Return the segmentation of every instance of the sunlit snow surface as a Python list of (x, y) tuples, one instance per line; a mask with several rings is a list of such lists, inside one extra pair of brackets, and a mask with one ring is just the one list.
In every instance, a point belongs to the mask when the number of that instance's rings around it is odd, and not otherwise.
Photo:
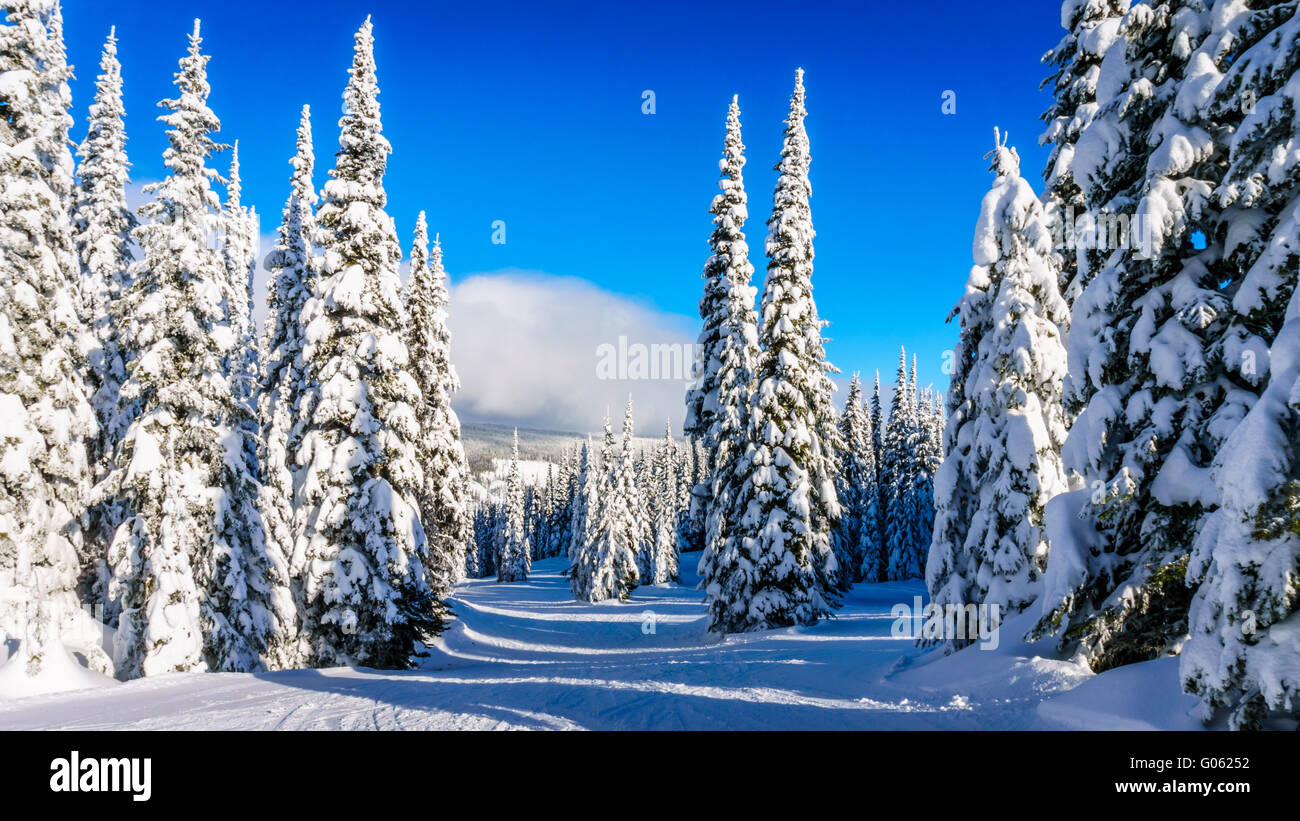
[[(177, 674), (78, 692), (0, 701), (0, 728), (165, 729), (970, 729), (1150, 728), (1193, 729), (1199, 726), (1188, 714), (1196, 702), (1178, 692), (1175, 658), (1094, 676), (1077, 664), (1037, 657), (1034, 649), (1011, 641), (1013, 622), (997, 651), (966, 650), (947, 659), (915, 650), (910, 641), (890, 638), (890, 607), (924, 593), (920, 582), (861, 585), (848, 595), (839, 617), (813, 626), (717, 639), (706, 633), (700, 594), (687, 585), (639, 589), (631, 602), (592, 605), (575, 602), (562, 575), (565, 559), (538, 561), (528, 583), (503, 585), (491, 580), (471, 580), (460, 587), (453, 604), (458, 617), (419, 670), (398, 673), (338, 668), (255, 674)], [(687, 554), (681, 562), (689, 585), (698, 554)]]

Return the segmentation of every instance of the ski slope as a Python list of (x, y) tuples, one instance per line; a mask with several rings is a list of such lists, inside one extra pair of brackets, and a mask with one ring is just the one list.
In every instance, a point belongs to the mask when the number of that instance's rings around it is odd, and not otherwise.
[[(562, 574), (565, 559), (538, 561), (528, 583), (504, 585), (475, 579), (462, 584), (452, 605), (459, 616), (417, 671), (393, 672), (343, 668), (252, 674), (176, 674), (73, 692), (0, 701), (0, 729), (592, 729), (1194, 729), (1201, 726), (1189, 715), (1197, 702), (1177, 691), (1176, 659), (1164, 659), (1095, 676), (1080, 664), (1043, 658), (1030, 646), (1004, 642), (996, 651), (969, 649), (949, 657), (917, 651), (909, 640), (891, 638), (891, 606), (924, 593), (920, 582), (861, 585), (849, 594), (838, 617), (817, 625), (716, 639), (705, 631), (701, 593), (681, 584), (639, 589), (632, 602), (592, 604), (574, 602)], [(697, 556), (683, 556), (688, 586)]]

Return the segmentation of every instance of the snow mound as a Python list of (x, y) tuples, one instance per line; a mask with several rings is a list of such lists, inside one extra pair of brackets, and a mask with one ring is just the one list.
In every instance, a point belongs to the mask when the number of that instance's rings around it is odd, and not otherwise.
[(1036, 614), (1030, 610), (1004, 622), (999, 631), (1000, 639), (996, 648), (982, 649), (978, 642), (948, 656), (936, 649), (901, 667), (889, 677), (891, 683), (931, 693), (953, 694), (954, 698), (976, 697), (981, 702), (1006, 702), (1040, 698), (1073, 689), (1094, 676), (1082, 661), (1054, 659), (1051, 638), (1035, 643), (1024, 643), (1018, 639), (1034, 625)]
[(1036, 709), (1043, 720), (1064, 729), (1149, 731), (1154, 730), (1200, 730), (1205, 728), (1196, 717), (1200, 703), (1199, 698), (1182, 692), (1179, 675), (1179, 658), (1170, 657), (1119, 667), (1098, 675), (1072, 690), (1040, 703)]
[(13, 652), (4, 663), (0, 663), (0, 699), (17, 699), (37, 695), (115, 686), (119, 683), (80, 664), (72, 653), (56, 641), (47, 641), (41, 673), (33, 678), (26, 674), (24, 659), (21, 652)]

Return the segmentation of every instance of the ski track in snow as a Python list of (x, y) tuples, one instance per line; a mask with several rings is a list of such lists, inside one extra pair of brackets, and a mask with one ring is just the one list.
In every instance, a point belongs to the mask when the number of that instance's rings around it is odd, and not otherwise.
[[(417, 670), (400, 672), (339, 668), (254, 674), (174, 674), (98, 689), (0, 702), (0, 729), (473, 729), (1033, 729), (1067, 725), (1039, 704), (1087, 679), (1071, 664), (1034, 658), (970, 658), (975, 649), (932, 664), (911, 664), (921, 653), (909, 640), (891, 638), (890, 606), (923, 594), (922, 582), (860, 585), (848, 594), (839, 616), (809, 627), (717, 638), (706, 631), (701, 594), (693, 589), (696, 554), (683, 556), (684, 584), (639, 588), (630, 602), (590, 604), (573, 601), (561, 558), (539, 561), (527, 583), (498, 585), (492, 578), (463, 582), (452, 603), (458, 617)], [(962, 657), (966, 661), (944, 674), (941, 667)], [(972, 660), (985, 672), (970, 673)]]

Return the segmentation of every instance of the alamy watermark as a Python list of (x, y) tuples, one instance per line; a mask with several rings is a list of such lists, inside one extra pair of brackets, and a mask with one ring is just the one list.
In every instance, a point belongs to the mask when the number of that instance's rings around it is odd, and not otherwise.
[(924, 604), (921, 596), (915, 596), (911, 605), (904, 603), (895, 604), (889, 613), (894, 620), (891, 626), (891, 637), (896, 639), (955, 640), (979, 641), (980, 650), (996, 650), (1000, 642), (1001, 608), (996, 604), (937, 605), (932, 602)]
[(1091, 250), (1108, 251), (1132, 249), (1137, 259), (1148, 259), (1154, 254), (1154, 246), (1151, 218), (1138, 215), (1104, 213), (1098, 214), (1089, 211), (1077, 216), (1073, 205), (1049, 216), (1049, 225), (1055, 249)]
[(703, 369), (703, 347), (692, 343), (629, 343), (628, 336), (619, 336), (616, 343), (603, 343), (596, 347), (596, 378), (603, 380), (665, 380), (694, 382)]

